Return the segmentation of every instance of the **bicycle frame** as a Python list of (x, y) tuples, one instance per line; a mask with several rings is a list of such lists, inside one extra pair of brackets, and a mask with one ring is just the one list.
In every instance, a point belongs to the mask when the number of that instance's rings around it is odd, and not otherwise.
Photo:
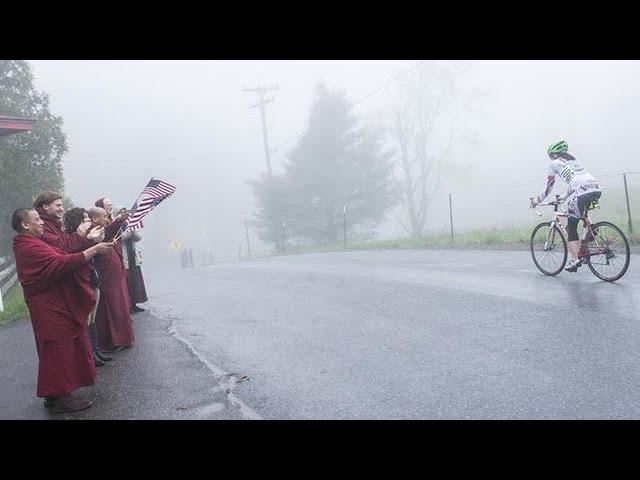
[[(549, 248), (549, 244), (553, 245), (553, 241), (555, 240), (555, 230), (554, 226), (557, 226), (558, 228), (566, 238), (568, 238), (568, 234), (565, 227), (561, 221), (562, 218), (566, 218), (570, 215), (565, 211), (559, 211), (560, 200), (559, 199), (559, 195), (556, 195), (556, 202), (542, 203), (538, 205), (543, 206), (554, 206), (554, 210), (552, 219), (550, 223), (550, 227), (547, 236), (544, 247), (544, 251), (547, 251)], [(534, 210), (538, 216), (542, 216), (541, 212), (534, 208)]]
[[(578, 257), (583, 260), (594, 255), (605, 254), (608, 265), (609, 258), (608, 249), (604, 246), (600, 245), (597, 237), (592, 234), (592, 224), (587, 210), (584, 216), (580, 218), (583, 226), (583, 230), (580, 240), (580, 247)], [(559, 210), (559, 206), (564, 200), (559, 199), (560, 195), (556, 195), (556, 201), (552, 202), (538, 204), (542, 206), (554, 206), (553, 216), (544, 246), (546, 252), (549, 248), (549, 244), (553, 245), (555, 238), (555, 227), (556, 225), (568, 241), (568, 233), (565, 227), (561, 221), (562, 218), (569, 218), (568, 212)], [(591, 241), (595, 242), (595, 248), (593, 252), (587, 248), (586, 236), (591, 232)], [(535, 209), (534, 210), (538, 216), (542, 216), (542, 213)]]

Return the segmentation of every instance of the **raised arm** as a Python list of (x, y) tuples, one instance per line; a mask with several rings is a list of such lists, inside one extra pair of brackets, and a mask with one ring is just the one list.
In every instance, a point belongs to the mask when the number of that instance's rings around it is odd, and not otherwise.
[(93, 244), (90, 241), (76, 233), (70, 234), (62, 232), (62, 234), (53, 232), (45, 228), (45, 232), (41, 238), (46, 243), (67, 253), (73, 253), (80, 252), (88, 248)]
[(14, 251), (19, 279), (24, 288), (41, 292), (66, 275), (76, 270), (85, 264), (97, 254), (106, 253), (112, 245), (101, 243), (77, 253), (62, 253), (43, 242), (25, 241), (14, 245)]
[(542, 202), (549, 194), (552, 190), (555, 183), (556, 173), (553, 165), (550, 165), (547, 180), (546, 186), (542, 193), (538, 195), (538, 203)]
[(123, 222), (123, 219), (118, 217), (112, 222), (105, 227), (105, 241), (111, 241), (115, 237)]

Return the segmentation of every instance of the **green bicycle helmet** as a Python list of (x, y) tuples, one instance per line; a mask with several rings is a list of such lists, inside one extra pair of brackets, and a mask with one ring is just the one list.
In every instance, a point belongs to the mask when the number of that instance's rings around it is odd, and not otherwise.
[(557, 142), (548, 147), (547, 151), (548, 155), (565, 153), (568, 152), (568, 144), (566, 141), (562, 140), (562, 141)]

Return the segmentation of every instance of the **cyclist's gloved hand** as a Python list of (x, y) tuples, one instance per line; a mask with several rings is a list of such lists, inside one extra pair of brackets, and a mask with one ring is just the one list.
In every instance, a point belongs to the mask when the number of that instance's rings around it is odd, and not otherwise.
[(538, 204), (539, 202), (537, 197), (531, 197), (530, 200), (530, 208), (535, 208)]

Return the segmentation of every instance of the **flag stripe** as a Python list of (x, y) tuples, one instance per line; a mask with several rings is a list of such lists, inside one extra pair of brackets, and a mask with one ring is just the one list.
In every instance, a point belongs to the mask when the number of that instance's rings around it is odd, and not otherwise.
[(142, 191), (141, 198), (134, 206), (126, 224), (125, 230), (129, 231), (142, 228), (142, 218), (148, 214), (152, 209), (175, 192), (176, 187), (160, 180), (156, 180), (152, 179)]

